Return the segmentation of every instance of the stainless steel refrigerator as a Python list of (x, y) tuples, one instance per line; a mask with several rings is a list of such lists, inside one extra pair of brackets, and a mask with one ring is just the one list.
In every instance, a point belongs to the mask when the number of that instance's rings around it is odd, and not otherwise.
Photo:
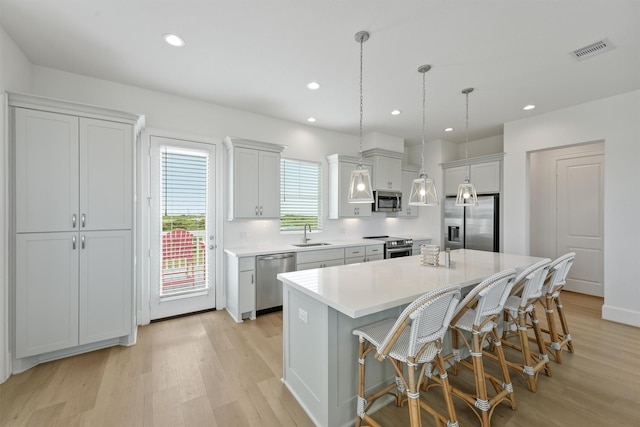
[(499, 252), (499, 195), (478, 195), (478, 205), (470, 207), (460, 207), (455, 205), (456, 197), (446, 197), (444, 205), (444, 236), (445, 248), (458, 249), (463, 248)]

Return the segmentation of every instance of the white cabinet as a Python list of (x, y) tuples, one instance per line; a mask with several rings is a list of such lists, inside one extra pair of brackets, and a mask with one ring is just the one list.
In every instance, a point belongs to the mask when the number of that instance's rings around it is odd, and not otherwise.
[(96, 343), (100, 346), (123, 342), (131, 343), (134, 337), (133, 226), (133, 175), (134, 141), (138, 116), (126, 113), (23, 95), (9, 94), (9, 99), (15, 160), (15, 293), (16, 357), (22, 358), (65, 349)]
[(334, 249), (330, 249), (307, 251), (302, 251), (297, 253), (296, 270), (303, 270), (317, 268), (321, 268), (333, 266), (344, 265), (345, 263), (345, 248), (336, 248)]
[[(329, 219), (350, 218), (371, 217), (372, 211), (372, 205), (369, 203), (351, 203), (347, 202), (349, 186), (351, 177), (351, 172), (358, 166), (359, 160), (358, 158), (334, 154), (327, 157), (329, 168)], [(362, 165), (371, 171), (371, 164), (363, 160)]]
[(453, 196), (457, 195), (458, 185), (464, 182), (467, 176), (474, 185), (478, 194), (489, 194), (501, 192), (501, 172), (502, 166), (501, 155), (497, 156), (488, 156), (481, 158), (469, 159), (469, 164), (460, 164), (466, 161), (459, 161), (443, 164), (444, 172), (444, 188), (445, 196)]
[(354, 247), (349, 247), (345, 248), (345, 265), (351, 264), (358, 263), (366, 261), (366, 257), (365, 246), (358, 246)]
[(226, 254), (227, 277), (226, 298), (226, 309), (236, 322), (241, 322), (243, 318), (248, 318), (255, 319), (256, 313), (256, 290), (255, 257), (238, 257)]
[(380, 260), (384, 259), (384, 246), (383, 244), (380, 244), (376, 245), (370, 245), (366, 246), (365, 250), (366, 252), (366, 262)]
[(386, 150), (379, 149), (365, 150), (363, 154), (367, 159), (372, 161), (373, 165), (373, 172), (372, 185), (375, 190), (389, 190), (402, 191), (402, 176), (401, 172), (402, 166), (402, 161), (404, 154)]
[(418, 178), (419, 170), (417, 167), (412, 167), (407, 165), (402, 167), (402, 198), (401, 211), (396, 215), (403, 218), (414, 218), (418, 217), (418, 206), (413, 206), (408, 204), (414, 179)]
[(280, 217), (280, 167), (281, 153), (285, 147), (280, 145), (227, 137), (225, 143), (228, 155), (229, 188), (228, 201), (228, 219), (276, 219)]

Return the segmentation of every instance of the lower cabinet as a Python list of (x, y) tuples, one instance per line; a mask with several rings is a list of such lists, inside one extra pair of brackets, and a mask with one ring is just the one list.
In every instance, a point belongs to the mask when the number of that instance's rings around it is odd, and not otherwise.
[(129, 335), (133, 332), (133, 315), (132, 311), (133, 289), (131, 230), (107, 231), (17, 234), (16, 242), (16, 357), (20, 358), (42, 354)]
[(248, 318), (255, 319), (256, 313), (256, 287), (255, 260), (255, 256), (243, 257), (238, 257), (226, 254), (227, 277), (226, 298), (226, 308), (232, 317), (237, 322), (241, 322), (243, 318)]
[(421, 245), (430, 245), (432, 241), (432, 239), (426, 239), (422, 240), (413, 240), (412, 251), (412, 255), (420, 255), (421, 249)]
[(345, 264), (345, 248), (337, 248), (335, 249), (330, 249), (298, 252), (297, 257), (296, 270), (305, 270), (309, 269), (343, 265)]

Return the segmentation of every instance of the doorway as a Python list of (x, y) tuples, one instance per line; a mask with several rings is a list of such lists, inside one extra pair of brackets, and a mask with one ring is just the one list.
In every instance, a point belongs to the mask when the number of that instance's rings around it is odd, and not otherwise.
[(597, 142), (577, 146), (530, 153), (530, 217), (531, 255), (542, 256), (554, 259), (567, 252), (576, 252), (576, 259), (569, 273), (565, 289), (576, 292), (602, 297), (604, 292), (604, 142)]
[(150, 201), (149, 205), (150, 311), (150, 320), (216, 308), (216, 221), (215, 188), (216, 148), (214, 144), (157, 136), (150, 136)]

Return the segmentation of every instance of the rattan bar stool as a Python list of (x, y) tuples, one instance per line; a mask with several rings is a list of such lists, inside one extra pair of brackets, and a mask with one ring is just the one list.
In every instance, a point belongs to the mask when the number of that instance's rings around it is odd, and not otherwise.
[[(434, 417), (437, 426), (458, 426), (457, 420), (441, 352), (442, 348), (442, 340), (447, 330), (454, 311), (460, 299), (460, 286), (451, 286), (430, 292), (420, 297), (405, 308), (398, 319), (388, 319), (360, 327), (352, 332), (359, 338), (359, 372), (356, 426), (366, 425), (376, 427), (381, 426), (367, 413), (375, 401), (386, 394), (390, 394), (396, 398), (396, 406), (402, 406), (406, 399), (408, 404), (411, 427), (421, 427), (421, 407)], [(393, 366), (396, 374), (395, 382), (370, 395), (365, 396), (365, 363), (367, 355), (373, 352), (378, 361), (389, 360)], [(419, 393), (421, 381), (424, 376), (424, 370), (428, 363), (433, 363), (440, 369), (443, 395), (447, 411), (447, 417), (438, 412), (421, 399)]]
[[(551, 260), (547, 258), (527, 268), (516, 277), (512, 291), (504, 306), (504, 327), (502, 335), (502, 344), (518, 351), (522, 356), (522, 362), (514, 362), (507, 359), (506, 363), (526, 377), (528, 389), (534, 393), (537, 389), (537, 375), (544, 368), (546, 375), (551, 376), (551, 369), (544, 339), (536, 314), (535, 307), (536, 302), (542, 295), (542, 288), (548, 273)], [(533, 330), (539, 353), (535, 354), (531, 350), (529, 342), (532, 338), (529, 334), (529, 329)]]
[[(576, 256), (575, 252), (570, 252), (563, 255), (550, 263), (548, 275), (542, 290), (543, 295), (537, 300), (543, 305), (546, 315), (548, 329), (543, 329), (543, 332), (548, 333), (550, 341), (546, 343), (550, 349), (550, 352), (554, 357), (556, 363), (562, 364), (562, 349), (565, 345), (572, 354), (574, 351), (572, 340), (560, 296), (561, 292), (565, 285), (568, 273), (572, 266)], [(556, 322), (557, 322), (554, 307), (557, 309), (562, 335), (559, 334)]]
[[(474, 372), (475, 384), (472, 391), (468, 391), (471, 387), (452, 383), (452, 392), (469, 406), (480, 420), (483, 427), (489, 427), (491, 417), (496, 406), (503, 401), (509, 402), (512, 409), (516, 409), (516, 402), (498, 331), (498, 319), (501, 319), (504, 304), (511, 291), (516, 274), (514, 269), (509, 269), (490, 276), (472, 289), (458, 305), (451, 323), (452, 353), (447, 359), (453, 358), (453, 374), (457, 376), (459, 365), (468, 368)], [(493, 350), (498, 361), (502, 378), (498, 378), (484, 371), (483, 348), (485, 341), (489, 341), (490, 346)], [(460, 340), (471, 356), (471, 362), (461, 357)], [(494, 390), (493, 396), (489, 397), (487, 382), (491, 384)], [(430, 388), (429, 381), (425, 381), (424, 388)], [(434, 383), (440, 382), (436, 377)]]

